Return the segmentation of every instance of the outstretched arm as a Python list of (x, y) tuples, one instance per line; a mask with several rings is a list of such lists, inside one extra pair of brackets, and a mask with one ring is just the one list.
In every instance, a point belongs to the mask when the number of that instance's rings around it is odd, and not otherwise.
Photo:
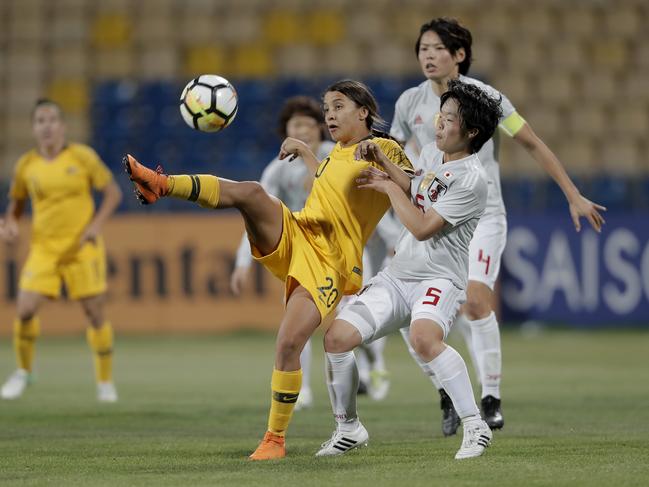
[(514, 140), (520, 143), (561, 188), (569, 204), (569, 209), (576, 231), (580, 231), (581, 227), (580, 218), (585, 217), (596, 232), (600, 232), (605, 221), (599, 211), (606, 211), (605, 207), (595, 203), (582, 196), (572, 181), (557, 157), (535, 133), (526, 122), (514, 136)]
[(367, 169), (362, 171), (361, 174), (357, 180), (359, 188), (370, 189), (385, 193), (389, 198), (393, 208), (397, 216), (404, 226), (414, 235), (417, 240), (422, 241), (429, 239), (443, 228), (446, 222), (434, 209), (430, 209), (424, 213), (421, 209), (415, 206), (402, 188), (385, 173), (373, 167)]

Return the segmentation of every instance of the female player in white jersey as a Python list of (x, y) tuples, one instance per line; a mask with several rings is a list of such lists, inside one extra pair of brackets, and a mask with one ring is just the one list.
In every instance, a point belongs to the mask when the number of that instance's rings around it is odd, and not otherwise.
[[(282, 140), (291, 137), (306, 143), (319, 161), (324, 160), (334, 148), (335, 143), (327, 139), (325, 122), (321, 106), (315, 99), (305, 96), (294, 96), (285, 101), (278, 118), (278, 133)], [(309, 168), (306, 161), (299, 157), (290, 162), (276, 157), (265, 168), (260, 179), (260, 183), (268, 193), (280, 199), (292, 211), (298, 211), (303, 208), (312, 186), (317, 166)], [(359, 370), (365, 381), (371, 395), (378, 400), (384, 398), (389, 384), (384, 363), (382, 341), (376, 341), (363, 351), (359, 363)], [(250, 277), (253, 259), (247, 234), (244, 234), (236, 256), (235, 267), (230, 280), (231, 291), (236, 295), (240, 295)], [(378, 272), (387, 253), (378, 229), (366, 244), (363, 256), (363, 278), (368, 280)], [(310, 377), (312, 357), (312, 345), (309, 337), (300, 356), (300, 361), (302, 368), (302, 384), (294, 410), (311, 407), (313, 403), (313, 395), (310, 383)]]
[[(561, 188), (569, 204), (569, 209), (576, 231), (580, 230), (580, 217), (585, 217), (598, 233), (604, 221), (599, 211), (606, 209), (582, 196), (555, 155), (535, 133), (527, 122), (519, 115), (510, 101), (493, 87), (467, 76), (471, 62), (472, 37), (470, 31), (459, 24), (457, 20), (448, 18), (436, 18), (421, 27), (415, 48), (421, 68), (426, 80), (416, 87), (407, 90), (398, 98), (390, 135), (403, 142), (414, 141), (419, 149), (435, 140), (436, 128), (433, 120), (440, 107), (440, 95), (445, 92), (449, 81), (455, 79), (478, 86), (491, 95), (501, 99), (502, 116), (498, 124), (504, 132), (524, 147)], [(501, 192), (498, 157), (494, 140), (489, 139), (478, 154), (488, 176), (489, 191), (486, 210), (477, 227), (469, 251), (469, 283), (467, 289), (467, 300), (458, 319), (458, 325), (471, 331), (465, 335), (482, 385), (482, 408), (484, 417), (492, 429), (501, 429), (504, 423), (500, 405), (501, 355), (499, 328), (492, 306), (494, 286), (499, 272), (501, 258), (506, 242), (506, 214)], [(440, 384), (431, 376), (441, 395), (444, 414), (441, 427), (445, 435), (455, 434), (459, 422), (452, 405)], [(416, 167), (425, 167), (426, 161), (422, 161)]]
[(395, 255), (388, 267), (371, 280), (339, 314), (325, 336), (328, 370), (328, 383), (334, 415), (337, 426), (330, 440), (324, 443), (316, 456), (338, 455), (367, 443), (369, 436), (357, 415), (355, 393), (358, 376), (351, 350), (360, 344), (369, 342), (409, 325), (411, 345), (421, 365), (435, 374), (444, 386), (456, 407), (464, 425), (464, 439), (455, 459), (478, 457), (491, 442), (492, 432), (480, 416), (465, 363), (457, 351), (444, 343), (460, 305), (464, 302), (468, 270), (469, 245), (479, 219), (485, 210), (488, 192), (487, 177), (477, 154), (481, 147), (493, 134), (501, 114), (499, 101), (490, 97), (479, 87), (453, 80), (442, 96), (435, 143), (428, 144), (420, 154), (429, 169), (411, 180), (403, 171), (395, 171), (377, 147), (369, 141), (359, 145), (356, 157), (383, 163), (385, 171), (366, 171), (365, 178), (359, 178), (360, 186), (387, 194), (396, 214), (405, 227), (397, 243)]

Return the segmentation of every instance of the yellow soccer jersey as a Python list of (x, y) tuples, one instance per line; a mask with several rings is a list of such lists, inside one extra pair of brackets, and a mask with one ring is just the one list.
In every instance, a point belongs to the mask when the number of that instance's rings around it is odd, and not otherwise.
[[(294, 214), (318, 255), (344, 277), (348, 282), (343, 292), (347, 294), (359, 290), (362, 283), (362, 254), (365, 244), (383, 215), (390, 205), (389, 199), (385, 194), (372, 190), (358, 188), (356, 180), (361, 170), (371, 165), (380, 169), (380, 165), (361, 160), (354, 160), (356, 145), (344, 148), (337, 143), (330, 155), (321, 162), (317, 171), (312, 189), (303, 210)], [(373, 140), (390, 160), (405, 171), (412, 174), (413, 168), (405, 153), (396, 141), (374, 136)]]
[(52, 160), (44, 159), (36, 150), (32, 150), (21, 157), (16, 166), (10, 194), (13, 199), (21, 200), (30, 197), (32, 204), (33, 219), (32, 224), (32, 245), (56, 254), (76, 251), (81, 233), (94, 217), (94, 206), (92, 189), (103, 189), (112, 179), (112, 174), (92, 148), (82, 144), (68, 144), (57, 157)]

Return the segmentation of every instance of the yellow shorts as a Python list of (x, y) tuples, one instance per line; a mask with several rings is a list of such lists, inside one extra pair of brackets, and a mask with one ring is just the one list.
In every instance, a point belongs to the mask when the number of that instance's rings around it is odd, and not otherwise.
[(61, 286), (64, 282), (70, 299), (77, 299), (103, 294), (107, 290), (106, 275), (106, 257), (103, 239), (99, 236), (94, 243), (86, 242), (77, 252), (63, 256), (50, 252), (38, 246), (32, 246), (22, 271), (19, 284), (21, 290), (34, 292), (51, 297), (58, 297), (61, 292)]
[(348, 287), (345, 279), (322, 259), (310, 243), (304, 231), (290, 210), (282, 204), (283, 214), (283, 226), (281, 238), (276, 249), (268, 255), (262, 256), (256, 247), (251, 243), (253, 257), (277, 277), (285, 282), (285, 297), (286, 301), (297, 286), (301, 285), (310, 293), (323, 319), (334, 310), (342, 297), (344, 290)]

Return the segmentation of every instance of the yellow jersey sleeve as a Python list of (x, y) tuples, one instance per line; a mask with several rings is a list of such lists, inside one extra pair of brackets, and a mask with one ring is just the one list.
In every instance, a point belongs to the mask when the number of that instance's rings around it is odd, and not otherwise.
[(25, 169), (28, 164), (29, 158), (29, 154), (25, 154), (20, 158), (15, 167), (9, 195), (11, 199), (20, 200), (27, 199), (29, 195), (25, 175)]
[(91, 185), (94, 189), (101, 190), (107, 186), (112, 181), (113, 177), (111, 172), (95, 151), (91, 147), (81, 144), (74, 144), (73, 149), (76, 155), (86, 168), (90, 177)]
[(391, 161), (409, 175), (414, 175), (414, 169), (405, 152), (397, 141), (390, 139), (376, 137), (374, 141), (388, 158)]

